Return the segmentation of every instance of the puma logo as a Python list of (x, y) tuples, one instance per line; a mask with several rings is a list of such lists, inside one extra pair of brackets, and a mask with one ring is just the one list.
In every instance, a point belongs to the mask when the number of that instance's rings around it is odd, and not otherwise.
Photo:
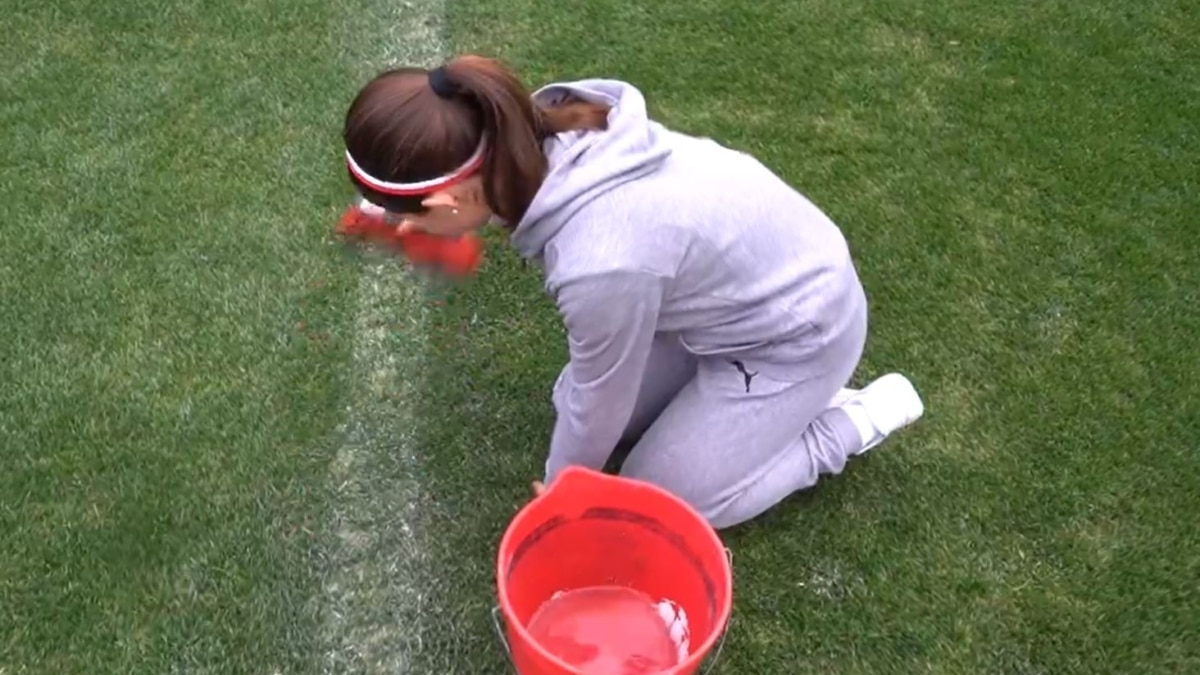
[(742, 361), (736, 360), (732, 360), (731, 363), (744, 377), (746, 392), (749, 393), (752, 379), (759, 374), (757, 371), (753, 372), (749, 372)]

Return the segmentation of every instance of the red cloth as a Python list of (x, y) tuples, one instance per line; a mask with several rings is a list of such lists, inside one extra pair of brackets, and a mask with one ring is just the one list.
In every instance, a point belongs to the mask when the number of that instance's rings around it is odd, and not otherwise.
[(379, 216), (365, 212), (357, 206), (350, 206), (339, 220), (336, 231), (340, 235), (383, 245), (400, 253), (413, 264), (435, 267), (449, 276), (462, 277), (474, 274), (478, 269), (483, 257), (483, 244), (476, 235), (470, 234), (457, 238), (443, 237), (415, 231), (399, 234), (396, 227)]

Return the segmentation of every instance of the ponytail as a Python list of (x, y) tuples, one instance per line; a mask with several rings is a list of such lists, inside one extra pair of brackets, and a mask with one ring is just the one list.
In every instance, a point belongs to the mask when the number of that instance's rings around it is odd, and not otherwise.
[(607, 128), (609, 107), (604, 105), (581, 100), (572, 97), (558, 103), (551, 107), (539, 109), (545, 128), (552, 134), (575, 130), (602, 130)]
[(522, 219), (543, 181), (548, 168), (541, 143), (550, 135), (576, 129), (605, 129), (609, 107), (580, 100), (569, 100), (548, 108), (535, 107), (530, 93), (512, 73), (495, 60), (473, 55), (463, 55), (452, 60), (443, 67), (445, 73), (464, 96), (473, 100), (478, 106), (488, 147), (483, 169), (485, 198), (494, 212), (513, 227)]

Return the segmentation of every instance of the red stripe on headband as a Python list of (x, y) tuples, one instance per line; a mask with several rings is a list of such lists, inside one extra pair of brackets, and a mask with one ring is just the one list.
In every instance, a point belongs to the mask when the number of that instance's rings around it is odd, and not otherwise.
[(376, 192), (393, 196), (411, 196), (424, 195), (456, 185), (475, 173), (483, 163), (486, 155), (486, 141), (482, 139), (475, 151), (465, 164), (454, 171), (442, 177), (423, 181), (407, 183), (398, 183), (385, 181), (375, 178), (360, 167), (347, 149), (346, 158), (349, 170), (356, 179)]

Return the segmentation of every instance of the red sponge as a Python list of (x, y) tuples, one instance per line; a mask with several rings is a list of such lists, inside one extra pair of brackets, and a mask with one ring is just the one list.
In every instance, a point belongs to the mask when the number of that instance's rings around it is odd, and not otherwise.
[(359, 206), (351, 206), (342, 214), (335, 231), (341, 235), (360, 239), (383, 245), (399, 252), (415, 265), (432, 266), (451, 277), (466, 277), (476, 273), (483, 259), (483, 245), (477, 235), (469, 234), (456, 238), (444, 237), (416, 231), (398, 234), (396, 226), (390, 224), (379, 214), (366, 212)]

